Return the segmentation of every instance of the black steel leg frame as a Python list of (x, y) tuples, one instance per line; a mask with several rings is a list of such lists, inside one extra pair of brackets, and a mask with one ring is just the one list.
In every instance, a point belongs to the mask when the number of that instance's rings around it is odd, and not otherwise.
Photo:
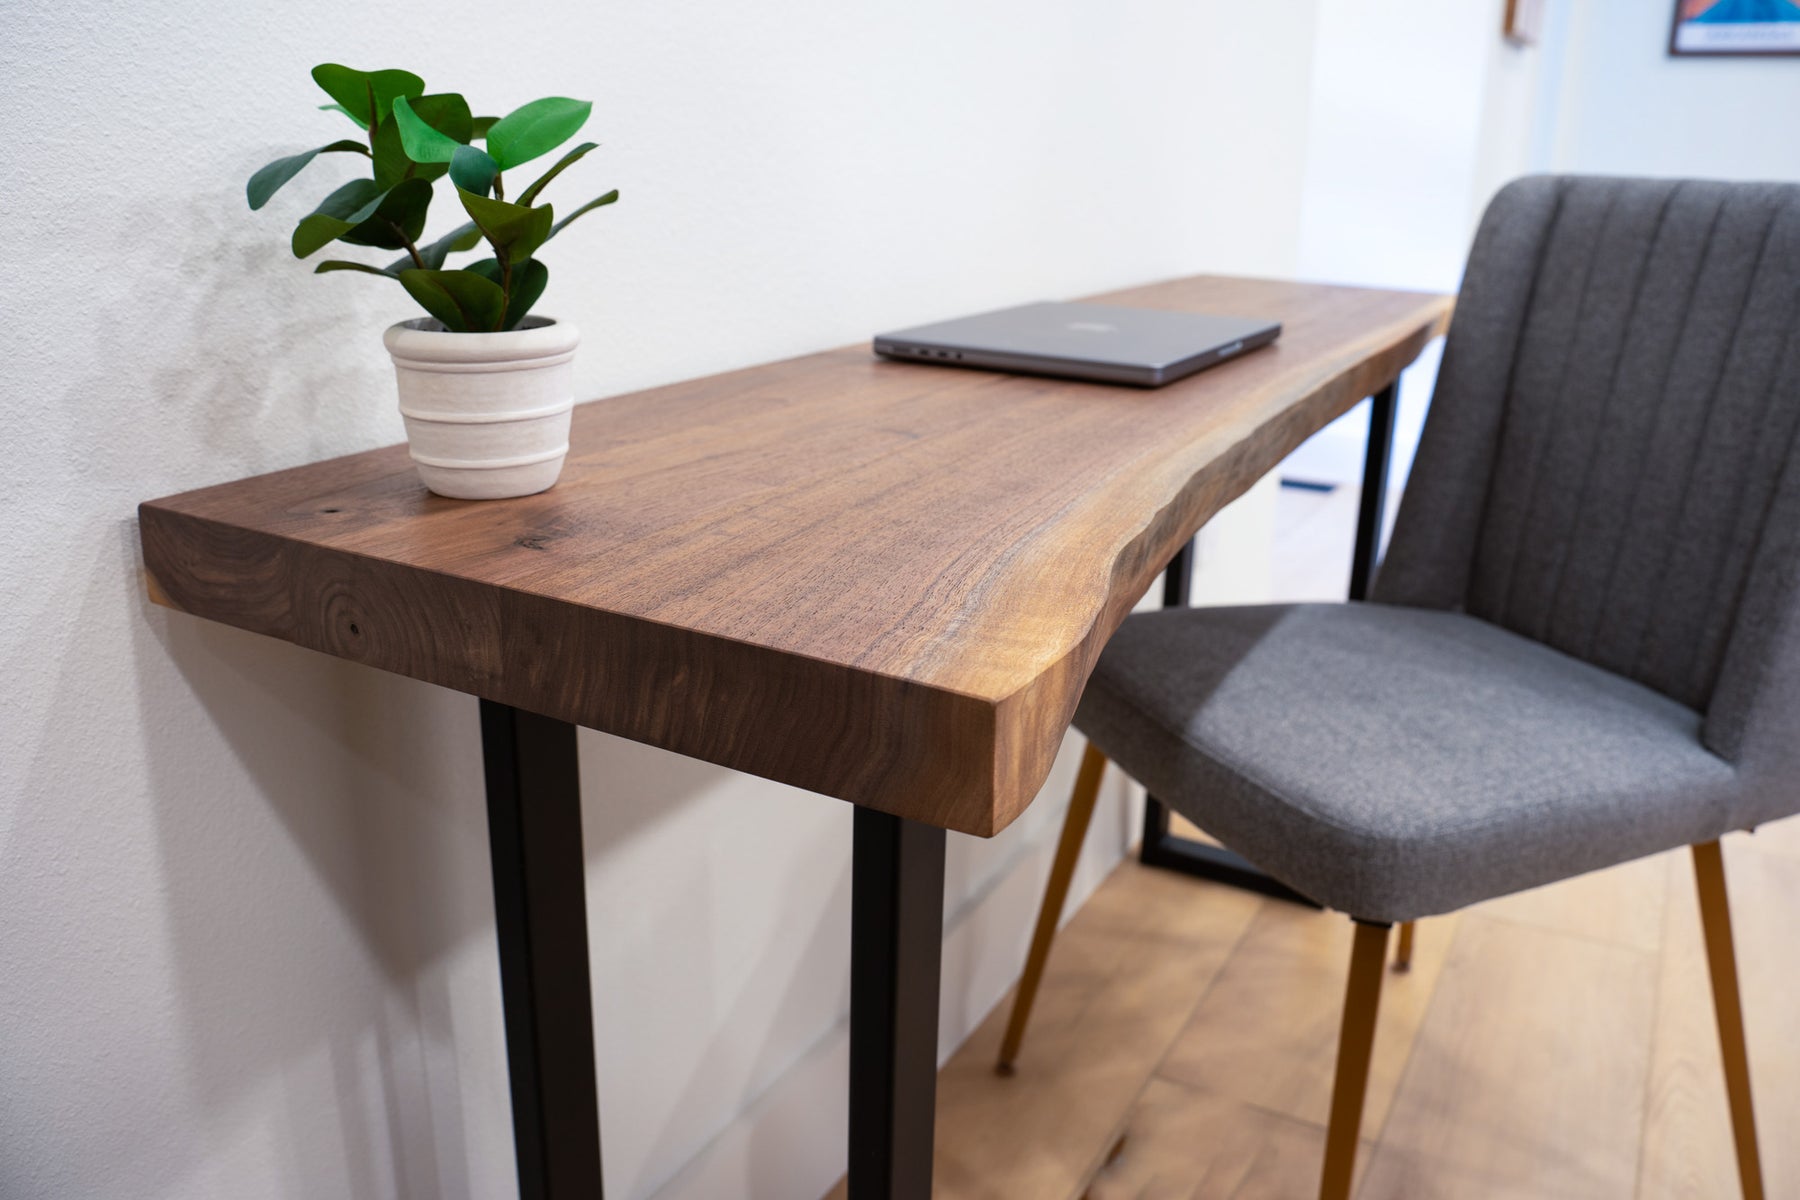
[[(587, 938), (576, 731), (567, 723), (482, 700), (481, 713), (497, 928), (520, 1200), (602, 1200), (601, 1157)], [(857, 809), (854, 816), (848, 1187), (851, 1200), (928, 1200), (931, 1190), (946, 831), (871, 810)]]
[(480, 703), (498, 942), (520, 1200), (602, 1200), (600, 1140), (589, 971), (576, 733), (573, 725), (484, 700)]
[[(1147, 799), (1139, 860), (1147, 865), (1169, 869), (1316, 907), (1313, 902), (1227, 849), (1171, 833), (1169, 808), (1153, 797)], [(1357, 525), (1347, 598), (1354, 601), (1365, 600), (1378, 558), (1393, 440), (1398, 380), (1370, 397), (1370, 416)], [(1185, 607), (1189, 602), (1193, 549), (1191, 540), (1171, 561), (1165, 572), (1163, 607)]]
[(931, 1194), (946, 832), (941, 829), (860, 807), (855, 812), (853, 860), (848, 1200), (928, 1200)]

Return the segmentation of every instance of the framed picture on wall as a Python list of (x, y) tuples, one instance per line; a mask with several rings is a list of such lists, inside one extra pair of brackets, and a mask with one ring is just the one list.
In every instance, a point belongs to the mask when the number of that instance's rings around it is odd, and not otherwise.
[(1678, 56), (1737, 56), (1800, 55), (1800, 0), (1676, 0), (1669, 53)]

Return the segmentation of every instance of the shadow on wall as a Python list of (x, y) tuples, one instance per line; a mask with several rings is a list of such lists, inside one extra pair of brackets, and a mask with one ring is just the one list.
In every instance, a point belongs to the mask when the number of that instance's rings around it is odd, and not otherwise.
[(468, 738), (448, 737), (457, 707), (426, 689), (269, 640), (153, 608), (140, 600), (145, 616), (136, 636), (144, 726), (156, 730), (160, 693), (150, 682), (171, 662), (183, 679), (221, 743), (203, 758), (192, 757), (193, 737), (153, 740), (145, 749), (155, 823), (187, 1081), (204, 1108), (223, 1118), (251, 1092), (275, 1085), (290, 1120), (274, 1137), (290, 1196), (467, 1195), (465, 1177), (439, 1165), (467, 1161), (462, 1112), (433, 1110), (460, 1101), (459, 1073), (469, 1058), (455, 1045), (454, 1025), (484, 1010), (498, 1021), (498, 997), (453, 997), (450, 963), (458, 944), (480, 935), (491, 922), (478, 753)]
[[(222, 1115), (252, 1091), (275, 1085), (288, 1119), (274, 1134), (289, 1196), (479, 1197), (486, 1179), (510, 1188), (512, 1156), (477, 718), (474, 699), (156, 607), (140, 597), (134, 545), (129, 568), (116, 574), (131, 594), (142, 722), (152, 732), (176, 719), (207, 723), (220, 735), (215, 751), (196, 756), (194, 734), (151, 739), (144, 748), (158, 840), (187, 1082), (207, 1108)], [(664, 776), (641, 804), (614, 806), (603, 827), (590, 820), (588, 847), (635, 835), (634, 824), (667, 815), (689, 797)], [(173, 665), (202, 712), (168, 713), (167, 664)]]
[[(82, 440), (50, 449), (104, 488), (132, 479), (154, 495), (403, 440), (381, 329), (407, 313), (405, 297), (335, 275), (316, 278), (287, 256), (283, 231), (294, 212), (271, 216), (276, 205), (246, 221), (241, 190), (224, 186), (183, 199), (184, 209), (214, 217), (200, 232), (183, 225), (171, 231), (167, 212), (143, 204), (120, 216), (113, 248), (115, 272), (132, 280), (127, 299), (99, 309), (83, 333), (92, 346), (80, 360), (89, 370), (60, 399), (70, 437)], [(125, 436), (91, 437), (92, 430), (117, 430)]]
[[(707, 1159), (722, 1136), (762, 1163), (730, 1187), (755, 1191), (758, 1178), (793, 1181), (796, 1158), (813, 1155), (771, 1126), (745, 1121), (842, 1022), (848, 1000), (851, 809), (839, 802), (614, 737), (584, 731), (581, 741), (584, 825), (589, 845), (589, 922), (593, 944), (601, 1102), (609, 1191), (629, 1196), (662, 1195), (698, 1156)], [(670, 789), (706, 796), (704, 802), (670, 807)]]
[[(770, 900), (768, 925), (781, 931), (779, 938), (758, 948), (756, 960), (747, 972), (732, 972), (728, 996), (715, 976), (704, 990), (709, 1007), (732, 1017), (693, 1031), (680, 1056), (692, 1065), (654, 1138), (630, 1151), (643, 1163), (642, 1180), (626, 1194), (661, 1192), (690, 1162), (780, 1086), (789, 1070), (841, 1033), (845, 1022), (823, 1014), (847, 1014), (849, 995), (849, 916), (851, 897), (848, 811), (811, 826), (807, 851), (823, 876), (800, 884), (769, 879), (757, 901)], [(795, 1175), (793, 1159), (817, 1155), (814, 1144), (795, 1144), (793, 1130), (760, 1121), (747, 1123), (747, 1177), (739, 1182), (752, 1193)], [(717, 946), (689, 942), (667, 949), (688, 965), (712, 969), (736, 956)], [(732, 904), (730, 896), (705, 896), (701, 904)], [(831, 1090), (834, 1102), (844, 1092), (841, 1083)], [(830, 894), (820, 901), (821, 881)]]

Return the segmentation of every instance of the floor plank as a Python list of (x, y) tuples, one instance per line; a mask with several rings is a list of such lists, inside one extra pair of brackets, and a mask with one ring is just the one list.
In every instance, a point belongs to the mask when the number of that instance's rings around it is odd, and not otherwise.
[(1198, 1001), (1264, 901), (1251, 894), (1126, 862), (1121, 864), (1058, 935), (1013, 1077), (999, 1078), (993, 1069), (1012, 998), (1010, 992), (940, 1071), (934, 1197), (945, 1198), (1078, 1197), (1105, 1159), (1137, 1098)]
[[(1158, 1075), (1322, 1127), (1328, 1112), (1353, 926), (1347, 918), (1276, 901), (1265, 906), (1176, 1041)], [(1411, 971), (1385, 975), (1364, 1118), (1365, 1130), (1380, 1129), (1447, 956), (1457, 917), (1420, 923)]]
[(1291, 1198), (1316, 1192), (1324, 1148), (1324, 1132), (1321, 1126), (1243, 1104), (1235, 1099), (1159, 1077), (1151, 1081), (1135, 1107), (1118, 1156), (1100, 1171), (1087, 1194), (1088, 1200), (1246, 1200), (1250, 1197)]
[(1792, 858), (1800, 859), (1800, 816), (1793, 816), (1761, 826), (1753, 834), (1750, 842), (1758, 851), (1779, 854)]
[(1663, 856), (1641, 860), (1483, 903), (1468, 911), (1555, 931), (1623, 945), (1654, 953), (1661, 943), (1668, 873)]
[(1617, 1197), (1630, 1195), (1634, 1187), (1655, 1000), (1655, 955), (1473, 914), (1465, 916), (1370, 1166), (1363, 1196)]
[[(1691, 861), (1685, 852), (1665, 857), (1669, 894), (1638, 1196), (1645, 1200), (1690, 1200), (1735, 1194), (1737, 1173)], [(1725, 839), (1726, 873), (1733, 915), (1766, 1190), (1770, 1197), (1800, 1196), (1800, 1153), (1791, 1134), (1800, 1124), (1800, 978), (1800, 945), (1792, 934), (1800, 908), (1800, 857), (1765, 852), (1762, 836)]]
[[(1678, 854), (1657, 859), (1670, 883), (1670, 895), (1665, 914), (1664, 952), (1659, 963), (1658, 999), (1638, 1189), (1638, 1197), (1657, 1200), (1693, 1200), (1725, 1194), (1736, 1175), (1726, 1098), (1691, 865)], [(1728, 876), (1739, 863), (1736, 854), (1727, 858)]]

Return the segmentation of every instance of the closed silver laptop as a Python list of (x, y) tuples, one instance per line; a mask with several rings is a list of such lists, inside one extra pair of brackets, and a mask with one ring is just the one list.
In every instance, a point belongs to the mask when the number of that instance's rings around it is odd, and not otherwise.
[(1281, 330), (1278, 322), (1250, 317), (1189, 313), (1063, 302), (1040, 302), (878, 335), (872, 344), (876, 354), (898, 360), (991, 369), (1151, 387), (1162, 385), (1273, 341)]

